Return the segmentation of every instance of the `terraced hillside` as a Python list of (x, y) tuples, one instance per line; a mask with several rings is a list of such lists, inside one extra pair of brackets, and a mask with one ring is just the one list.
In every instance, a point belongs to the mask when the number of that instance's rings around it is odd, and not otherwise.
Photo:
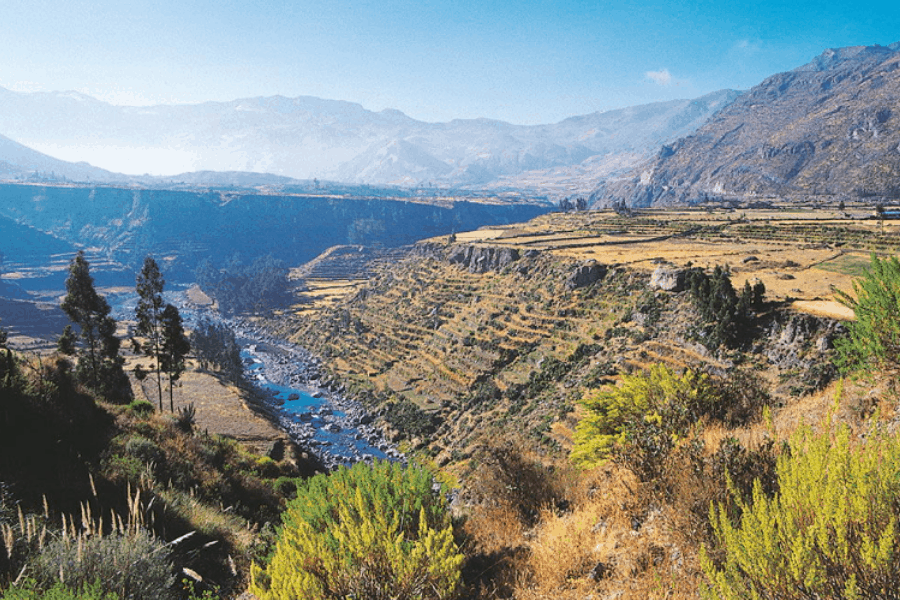
[[(876, 233), (879, 224), (860, 219), (844, 221), (841, 213), (757, 211), (742, 215), (720, 211), (649, 212), (628, 218), (608, 212), (546, 215), (521, 225), (481, 230), (422, 242), (395, 264), (382, 264), (365, 284), (320, 310), (280, 316), (271, 326), (323, 357), (333, 373), (376, 407), (387, 422), (444, 462), (466, 459), (475, 440), (492, 426), (520, 431), (549, 446), (567, 446), (576, 414), (576, 402), (587, 391), (628, 372), (660, 362), (676, 368), (694, 367), (720, 374), (752, 364), (776, 395), (785, 399), (821, 384), (828, 378), (830, 342), (839, 324), (798, 311), (813, 306), (836, 308), (829, 297), (832, 286), (849, 289), (850, 274), (865, 260), (866, 248), (893, 247), (890, 228), (883, 236)], [(755, 312), (750, 343), (735, 348), (711, 347), (698, 327), (701, 320), (688, 291), (666, 291), (650, 282), (654, 270), (730, 263), (735, 287), (760, 279), (770, 291), (766, 307)]]

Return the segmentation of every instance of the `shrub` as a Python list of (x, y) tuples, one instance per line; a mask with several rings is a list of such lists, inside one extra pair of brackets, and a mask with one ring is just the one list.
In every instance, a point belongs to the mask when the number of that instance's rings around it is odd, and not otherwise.
[(277, 462), (268, 456), (263, 456), (256, 458), (254, 471), (261, 477), (270, 478), (274, 478), (278, 476), (280, 472)]
[(128, 436), (128, 438), (124, 446), (125, 454), (136, 458), (145, 464), (154, 463), (159, 463), (164, 460), (165, 456), (162, 450), (154, 441), (139, 435)]
[(435, 416), (424, 411), (406, 398), (402, 398), (397, 401), (389, 403), (385, 406), (383, 415), (384, 419), (397, 429), (412, 437), (419, 437), (428, 435), (434, 432), (436, 428)]
[(105, 593), (111, 593), (120, 598), (129, 598), (135, 600), (156, 600), (173, 598), (172, 586), (175, 580), (167, 546), (143, 530), (135, 530), (120, 534), (87, 536), (83, 534), (75, 536), (70, 535), (50, 541), (29, 565), (29, 573), (40, 588), (48, 589), (60, 580), (71, 589), (84, 589), (98, 582)]
[(887, 368), (895, 370), (900, 366), (900, 262), (895, 256), (882, 260), (873, 254), (870, 265), (862, 278), (854, 281), (853, 287), (856, 298), (838, 290), (837, 299), (855, 311), (856, 320), (845, 323), (849, 334), (836, 342), (840, 365), (846, 369), (855, 368)]
[(473, 462), (476, 466), (468, 479), (468, 491), (474, 495), (474, 500), (483, 506), (502, 507), (525, 527), (532, 527), (537, 523), (542, 509), (555, 509), (567, 503), (566, 473), (543, 464), (538, 458), (522, 451), (528, 442), (518, 437), (504, 437), (498, 432), (486, 434), (474, 452)]
[(736, 427), (745, 425), (758, 419), (765, 408), (772, 406), (773, 400), (766, 389), (766, 385), (757, 374), (747, 369), (736, 369), (725, 378), (718, 379), (714, 382), (720, 401), (713, 406), (710, 415), (729, 427)]
[(33, 580), (20, 587), (11, 588), (1, 596), (0, 600), (120, 600), (116, 594), (103, 591), (99, 583), (87, 584), (76, 590), (66, 586), (62, 583), (58, 583), (48, 590), (42, 591), (35, 586)]
[(294, 497), (296, 495), (297, 487), (297, 483), (295, 478), (285, 476), (281, 476), (274, 480), (272, 486), (276, 493), (283, 497), (288, 498)]
[(779, 455), (776, 467), (779, 491), (771, 497), (766, 496), (759, 482), (755, 482), (751, 502), (735, 498), (741, 510), (740, 519), (732, 519), (720, 503), (710, 508), (710, 516), (717, 540), (724, 549), (725, 560), (713, 561), (704, 548), (700, 561), (710, 583), (703, 591), (707, 598), (777, 598), (787, 600), (813, 598), (897, 598), (900, 590), (900, 573), (896, 568), (900, 547), (898, 528), (900, 485), (900, 438), (876, 429), (863, 441), (853, 443), (847, 426), (814, 434), (809, 427), (802, 428), (790, 439), (790, 452)]
[(145, 416), (153, 413), (155, 406), (149, 401), (142, 399), (136, 399), (129, 404), (127, 408), (135, 414), (141, 416)]
[(445, 501), (433, 491), (431, 474), (419, 467), (404, 467), (384, 461), (370, 466), (360, 462), (349, 469), (343, 467), (329, 475), (317, 475), (299, 484), (297, 498), (291, 501), (282, 517), (283, 524), (272, 559), (265, 569), (252, 565), (250, 592), (264, 600), (361, 598), (424, 599), (453, 597), (457, 589), (463, 557), (457, 550)]
[(190, 433), (192, 432), (196, 422), (196, 409), (195, 404), (192, 402), (186, 406), (177, 408), (176, 424), (179, 429), (186, 433)]
[(586, 467), (593, 466), (611, 458), (619, 458), (644, 481), (649, 481), (658, 474), (664, 460), (679, 439), (685, 437), (701, 416), (709, 413), (718, 402), (719, 398), (708, 376), (689, 370), (679, 376), (662, 364), (657, 364), (644, 374), (624, 375), (621, 386), (590, 393), (581, 402), (588, 412), (577, 426), (574, 449), (571, 456), (576, 463)]

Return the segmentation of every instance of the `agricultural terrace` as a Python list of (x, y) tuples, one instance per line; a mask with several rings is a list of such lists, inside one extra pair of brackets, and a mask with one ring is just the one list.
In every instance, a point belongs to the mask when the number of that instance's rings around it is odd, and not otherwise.
[(881, 255), (897, 253), (900, 248), (900, 221), (874, 219), (871, 207), (860, 206), (846, 210), (801, 208), (737, 209), (642, 209), (627, 217), (605, 210), (580, 213), (555, 213), (542, 216), (523, 224), (485, 229), (458, 234), (457, 241), (516, 248), (523, 252), (532, 249), (552, 252), (582, 260), (594, 259), (601, 263), (625, 265), (638, 269), (654, 270), (661, 263), (710, 267), (727, 264), (731, 269), (736, 288), (746, 280), (764, 282), (769, 299), (791, 301), (797, 310), (844, 319), (853, 317), (850, 311), (834, 301), (834, 289), (851, 290), (852, 278), (862, 273), (873, 251)]

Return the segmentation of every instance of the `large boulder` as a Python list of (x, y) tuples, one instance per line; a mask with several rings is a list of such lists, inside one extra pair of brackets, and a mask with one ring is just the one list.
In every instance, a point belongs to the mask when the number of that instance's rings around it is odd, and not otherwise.
[(453, 264), (457, 264), (466, 268), (473, 273), (485, 273), (489, 271), (498, 271), (520, 259), (519, 250), (511, 248), (467, 245), (452, 248), (448, 255), (448, 261)]
[(591, 260), (579, 264), (569, 275), (566, 281), (566, 287), (571, 290), (587, 286), (600, 280), (606, 275), (607, 269), (606, 265), (601, 264)]
[(680, 292), (685, 289), (686, 277), (686, 270), (677, 268), (669, 265), (661, 265), (656, 268), (651, 276), (650, 283), (650, 287), (672, 292)]

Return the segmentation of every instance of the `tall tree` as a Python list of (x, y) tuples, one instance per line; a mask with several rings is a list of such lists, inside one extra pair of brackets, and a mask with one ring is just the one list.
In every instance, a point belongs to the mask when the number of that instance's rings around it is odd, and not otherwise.
[(158, 390), (159, 408), (163, 411), (163, 396), (161, 378), (161, 359), (163, 348), (164, 335), (162, 317), (164, 303), (162, 295), (165, 282), (155, 260), (148, 254), (144, 260), (143, 267), (136, 279), (136, 290), (139, 297), (136, 307), (137, 331), (144, 339), (142, 344), (136, 343), (135, 348), (143, 353), (153, 361), (150, 372), (155, 373)]
[[(100, 391), (101, 377), (106, 375), (120, 379), (115, 371), (116, 365), (121, 370), (118, 354), (119, 340), (115, 336), (116, 323), (109, 315), (111, 309), (105, 298), (96, 292), (88, 261), (85, 259), (83, 251), (79, 251), (70, 264), (66, 286), (67, 294), (60, 307), (80, 329), (79, 336), (85, 347), (86, 356), (79, 363), (80, 380), (87, 380), (95, 391)], [(104, 365), (104, 360), (113, 364)]]
[(185, 358), (190, 350), (190, 344), (185, 334), (182, 319), (176, 307), (168, 303), (161, 313), (162, 335), (162, 344), (159, 359), (160, 366), (166, 373), (169, 381), (170, 401), (170, 411), (174, 413), (174, 407), (173, 392), (174, 384), (178, 381), (185, 370)]
[(110, 315), (111, 309), (105, 298), (96, 292), (90, 270), (90, 266), (83, 253), (79, 252), (70, 263), (69, 274), (66, 283), (67, 294), (60, 306), (79, 330), (77, 337), (71, 327), (66, 328), (60, 341), (60, 351), (72, 354), (80, 354), (76, 374), (78, 380), (111, 401), (126, 402), (131, 398), (131, 386), (122, 368), (124, 361), (119, 355), (120, 341), (116, 334), (116, 322)]

